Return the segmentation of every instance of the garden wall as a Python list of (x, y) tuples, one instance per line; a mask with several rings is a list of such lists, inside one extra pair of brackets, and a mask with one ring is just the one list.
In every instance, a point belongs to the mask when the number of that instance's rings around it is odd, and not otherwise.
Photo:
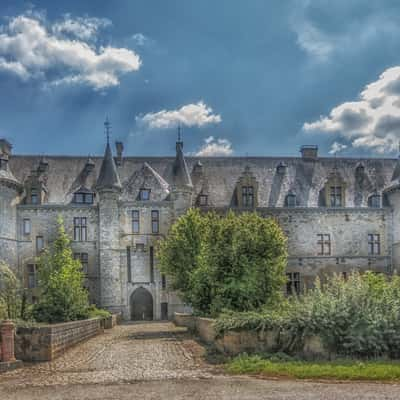
[[(271, 331), (260, 332), (252, 331), (233, 331), (226, 333), (222, 337), (218, 337), (213, 326), (215, 319), (196, 317), (190, 314), (174, 313), (174, 321), (177, 326), (184, 326), (198, 335), (201, 340), (208, 344), (212, 345), (219, 351), (231, 355), (236, 355), (247, 352), (248, 353), (273, 352), (277, 346), (278, 336), (277, 332)], [(329, 354), (324, 348), (319, 337), (313, 336), (305, 339), (302, 354), (307, 358), (328, 358)]]
[(69, 348), (98, 334), (103, 332), (100, 318), (91, 319), (57, 324), (29, 327), (18, 327), (16, 332), (15, 349), (16, 357), (21, 360), (26, 361), (49, 361), (64, 353)]

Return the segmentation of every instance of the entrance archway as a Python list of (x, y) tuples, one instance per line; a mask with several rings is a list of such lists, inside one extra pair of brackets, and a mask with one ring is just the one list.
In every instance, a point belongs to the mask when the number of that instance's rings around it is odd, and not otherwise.
[(141, 321), (145, 320), (146, 321), (153, 320), (153, 298), (150, 292), (144, 288), (137, 288), (132, 294), (130, 299), (131, 313), (131, 319), (135, 321)]

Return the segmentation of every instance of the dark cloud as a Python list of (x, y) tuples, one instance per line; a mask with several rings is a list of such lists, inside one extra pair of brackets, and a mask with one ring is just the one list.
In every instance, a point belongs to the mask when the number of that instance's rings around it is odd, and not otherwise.
[(362, 109), (357, 112), (353, 110), (349, 109), (345, 109), (340, 115), (337, 122), (340, 122), (341, 126), (344, 131), (355, 131), (361, 129), (367, 125), (371, 122), (372, 118), (368, 116), (365, 109)]
[(386, 115), (386, 116), (381, 117), (377, 122), (375, 129), (375, 136), (380, 137), (385, 137), (389, 134), (400, 134), (400, 117), (398, 117), (390, 115)]

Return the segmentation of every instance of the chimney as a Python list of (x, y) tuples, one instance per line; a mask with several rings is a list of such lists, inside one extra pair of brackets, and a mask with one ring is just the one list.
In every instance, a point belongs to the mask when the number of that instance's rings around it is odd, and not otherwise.
[(314, 145), (303, 145), (300, 150), (302, 157), (303, 160), (308, 161), (316, 161), (318, 158), (318, 146)]
[(117, 156), (116, 161), (116, 163), (119, 167), (122, 163), (122, 156), (124, 148), (123, 142), (117, 141), (115, 143)]

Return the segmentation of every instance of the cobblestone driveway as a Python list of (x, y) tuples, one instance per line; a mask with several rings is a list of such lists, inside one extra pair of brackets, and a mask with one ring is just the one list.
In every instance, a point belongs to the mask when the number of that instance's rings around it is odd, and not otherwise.
[(400, 385), (359, 384), (355, 383), (333, 384), (293, 381), (261, 380), (252, 378), (224, 376), (213, 367), (205, 363), (202, 358), (204, 349), (187, 334), (184, 329), (176, 328), (172, 323), (123, 324), (68, 351), (65, 355), (50, 363), (35, 364), (22, 369), (0, 375), (0, 399), (24, 400), (38, 399), (42, 400), (75, 399), (200, 399), (305, 399), (309, 400), (318, 399), (340, 400), (355, 399), (400, 399)]

